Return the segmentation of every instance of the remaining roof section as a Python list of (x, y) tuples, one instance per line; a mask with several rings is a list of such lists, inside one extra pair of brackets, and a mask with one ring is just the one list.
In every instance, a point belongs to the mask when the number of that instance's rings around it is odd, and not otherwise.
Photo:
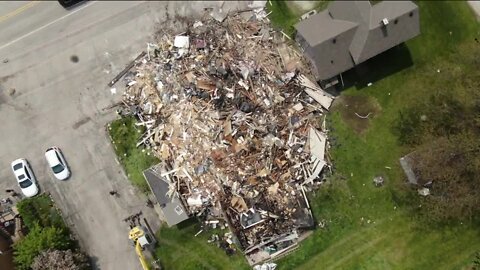
[(174, 192), (171, 196), (168, 194), (169, 190), (169, 185), (168, 180), (160, 175), (159, 171), (155, 166), (144, 171), (143, 174), (150, 188), (161, 208), (164, 215), (166, 221), (169, 226), (175, 225), (189, 218), (184, 207), (177, 194)]
[(188, 219), (189, 217), (185, 211), (186, 211), (182, 204), (181, 203), (178, 197), (174, 197), (170, 203), (168, 203), (163, 207), (161, 208), (167, 223), (169, 227), (177, 224), (183, 221)]
[(332, 19), (329, 14), (325, 12), (321, 12), (311, 16), (308, 20), (304, 20), (300, 22), (295, 26), (298, 32), (300, 32), (303, 38), (312, 46), (317, 45), (333, 38), (340, 34), (358, 26), (358, 24), (352, 22), (341, 20)]
[(165, 180), (164, 182), (164, 178), (158, 175), (157, 174), (153, 168), (149, 168), (143, 172), (143, 174), (151, 190), (155, 196), (159, 204), (162, 205), (169, 203), (172, 200), (166, 195), (169, 189), (169, 185)]

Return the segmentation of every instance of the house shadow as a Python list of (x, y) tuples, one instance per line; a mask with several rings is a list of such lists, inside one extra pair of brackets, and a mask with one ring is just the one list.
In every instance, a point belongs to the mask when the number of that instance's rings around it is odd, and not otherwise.
[(199, 223), (197, 219), (198, 218), (190, 218), (181, 222), (176, 225), (177, 229), (182, 230), (190, 227), (197, 226), (198, 226), (200, 230), (200, 228)]
[(357, 90), (361, 90), (369, 85), (369, 83), (374, 83), (378, 81), (412, 66), (413, 66), (413, 61), (409, 50), (405, 43), (402, 43), (364, 62), (342, 74), (343, 80), (343, 87), (341, 83), (337, 84), (337, 88), (331, 90), (332, 94), (339, 94), (343, 89), (347, 89), (354, 86)]

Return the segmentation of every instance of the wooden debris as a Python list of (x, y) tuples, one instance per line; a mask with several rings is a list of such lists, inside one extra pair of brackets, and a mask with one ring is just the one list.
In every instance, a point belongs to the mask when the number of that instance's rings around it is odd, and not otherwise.
[[(305, 61), (292, 48), (282, 43), (284, 33), (273, 30), (262, 12), (254, 11), (258, 19), (246, 20), (239, 16), (224, 16), (223, 11), (217, 10), (211, 13), (217, 18), (196, 22), (185, 33), (178, 35), (172, 30), (165, 29), (155, 42), (148, 46), (148, 52), (125, 77), (126, 89), (123, 98), (123, 108), (137, 119), (137, 126), (146, 129), (137, 145), (148, 149), (161, 160), (161, 165), (166, 168), (161, 174), (171, 183), (168, 194), (177, 195), (184, 202), (187, 212), (209, 220), (225, 219), (237, 237), (242, 248), (261, 244), (259, 236), (270, 239), (282, 234), (290, 235), (294, 231), (314, 222), (302, 188), (304, 184), (314, 186), (316, 180), (320, 178), (325, 164), (326, 134), (317, 130), (322, 107), (328, 109), (334, 99), (308, 78), (312, 74), (301, 64)], [(222, 25), (215, 20), (223, 21)]]

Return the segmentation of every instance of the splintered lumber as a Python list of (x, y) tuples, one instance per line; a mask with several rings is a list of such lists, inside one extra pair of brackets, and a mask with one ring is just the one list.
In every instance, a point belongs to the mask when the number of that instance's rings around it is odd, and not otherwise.
[(312, 161), (313, 159), (312, 166), (313, 169), (310, 175), (303, 183), (304, 184), (309, 184), (313, 182), (319, 175), (327, 163), (323, 160), (317, 159), (317, 158), (312, 156)]
[(320, 91), (316, 91), (306, 88), (305, 91), (308, 95), (320, 104), (321, 106), (327, 110), (329, 109), (333, 101), (333, 99), (327, 96), (323, 95)]
[[(327, 136), (316, 129), (323, 112), (331, 106), (332, 98), (310, 79), (311, 71), (302, 64), (307, 62), (283, 41), (283, 33), (272, 29), (267, 20), (259, 19), (258, 14), (250, 19), (222, 14), (215, 19), (210, 18), (190, 24), (184, 34), (179, 34), (174, 30), (164, 29), (157, 37), (155, 49), (137, 63), (125, 79), (124, 106), (137, 120), (137, 126), (144, 126), (146, 130), (138, 144), (150, 149), (152, 154), (161, 160), (161, 175), (169, 185), (169, 195), (175, 196), (184, 203), (185, 211), (207, 221), (224, 219), (235, 234), (242, 248), (260, 244), (261, 240), (288, 234), (314, 222), (307, 200), (300, 185), (308, 184), (307, 189), (314, 188), (327, 162), (324, 158)], [(279, 217), (283, 222), (275, 222)]]
[(317, 158), (317, 159), (324, 160), (326, 143), (327, 142), (327, 138), (325, 134), (321, 132), (314, 128), (310, 128), (309, 133), (309, 137), (310, 151), (311, 155)]
[(154, 132), (148, 132), (150, 133), (146, 136), (140, 141), (136, 144), (136, 147), (138, 147), (143, 144), (155, 134)]
[(303, 86), (305, 87), (305, 92), (312, 98), (316, 101), (324, 108), (328, 110), (331, 105), (332, 101), (333, 103), (333, 98), (319, 86), (315, 83), (313, 82), (304, 75), (300, 75), (298, 78), (299, 83)]
[(134, 66), (137, 61), (146, 55), (146, 53), (145, 51), (141, 51), (143, 52), (141, 53), (131, 62), (115, 77), (108, 83), (108, 86), (111, 87), (121, 78)]

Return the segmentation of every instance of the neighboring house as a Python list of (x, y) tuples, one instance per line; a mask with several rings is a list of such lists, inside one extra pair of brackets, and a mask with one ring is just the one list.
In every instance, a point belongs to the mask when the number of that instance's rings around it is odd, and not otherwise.
[(311, 16), (295, 25), (297, 31), (296, 40), (304, 51), (305, 56), (310, 60), (316, 79), (322, 81), (331, 79), (367, 60), (420, 34), (418, 6), (410, 1), (383, 1), (373, 5), (368, 1), (335, 1), (329, 4), (328, 9)]
[(170, 184), (167, 178), (161, 176), (160, 171), (156, 165), (144, 171), (143, 174), (163, 213), (165, 220), (170, 227), (190, 218), (180, 197), (178, 195), (176, 191), (172, 192), (169, 192), (170, 188)]

